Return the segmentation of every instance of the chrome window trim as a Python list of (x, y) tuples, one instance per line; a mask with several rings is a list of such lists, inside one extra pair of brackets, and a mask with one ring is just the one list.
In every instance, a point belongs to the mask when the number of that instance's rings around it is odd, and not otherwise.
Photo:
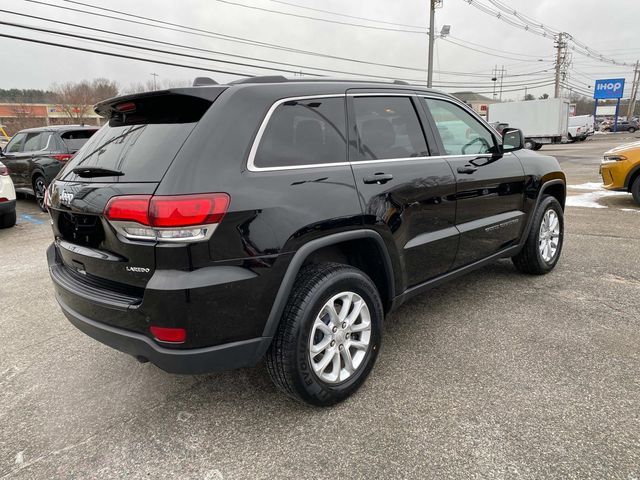
[[(331, 98), (367, 96), (388, 96), (421, 97), (449, 101), (453, 104), (463, 107), (463, 110), (468, 111), (464, 105), (441, 96), (433, 96), (411, 91), (407, 91), (403, 93), (371, 92), (338, 94), (324, 94), (304, 96), (289, 97), (277, 100), (269, 109), (258, 130), (249, 153), (247, 164), (247, 170), (253, 172), (271, 172), (278, 171), (297, 170), (338, 167), (354, 165), (360, 165), (412, 161), (422, 161), (436, 159), (461, 158), (491, 158), (492, 154), (439, 155), (415, 157), (367, 160), (363, 160), (316, 164), (302, 165), (290, 165), (270, 167), (259, 167), (255, 165), (255, 158), (258, 147), (270, 119), (277, 107), (288, 101), (320, 99), (327, 98)], [(474, 111), (469, 112), (482, 122), (482, 118), (478, 116)], [(504, 155), (511, 155), (512, 152), (505, 152)]]
[[(247, 162), (247, 169), (252, 172), (271, 171), (288, 170), (306, 168), (333, 167), (349, 165), (348, 161), (342, 162), (305, 165), (291, 165), (271, 167), (259, 167), (255, 165), (255, 159), (259, 145), (270, 120), (276, 109), (281, 105), (289, 101), (308, 100), (328, 98), (346, 98), (346, 94), (326, 94), (324, 95), (317, 95), (305, 96), (289, 97), (278, 100), (270, 107), (262, 122), (254, 139)], [(345, 155), (348, 153), (345, 148)]]

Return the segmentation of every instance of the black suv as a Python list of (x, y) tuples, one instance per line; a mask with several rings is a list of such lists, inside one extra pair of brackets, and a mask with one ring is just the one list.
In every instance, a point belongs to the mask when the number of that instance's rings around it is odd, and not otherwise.
[(76, 327), (99, 341), (173, 373), (193, 373), (252, 366), (265, 356), (269, 373), (281, 391), (315, 405), (328, 405), (346, 398), (362, 384), (379, 354), (383, 317), (412, 296), (500, 258), (511, 257), (518, 270), (531, 274), (545, 274), (555, 267), (562, 249), (565, 178), (556, 159), (522, 149), (522, 132), (505, 128), (502, 138), (467, 106), (447, 94), (409, 85), (340, 81), (295, 81), (270, 76), (222, 85), (174, 89), (111, 99), (95, 106), (109, 123), (87, 142), (51, 185), (48, 199), (55, 239), (46, 254), (61, 310)]
[(99, 129), (95, 126), (64, 125), (66, 126), (51, 126), (23, 130), (14, 135), (4, 150), (0, 150), (0, 159), (8, 169), (17, 192), (35, 195), (39, 207), (44, 210), (44, 195), (47, 187), (66, 163), (87, 140)]

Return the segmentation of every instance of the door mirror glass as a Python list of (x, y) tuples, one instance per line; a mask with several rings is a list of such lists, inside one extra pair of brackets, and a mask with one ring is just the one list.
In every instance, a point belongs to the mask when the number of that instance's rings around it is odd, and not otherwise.
[(519, 150), (524, 148), (524, 137), (523, 133), (520, 129), (514, 128), (506, 128), (502, 131), (503, 141), (503, 152), (509, 152)]

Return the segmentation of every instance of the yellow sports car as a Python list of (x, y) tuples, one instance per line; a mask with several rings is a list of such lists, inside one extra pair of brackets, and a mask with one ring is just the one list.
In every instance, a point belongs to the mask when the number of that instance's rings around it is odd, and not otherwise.
[(628, 144), (622, 145), (605, 152), (600, 169), (605, 189), (617, 191), (631, 192), (636, 203), (640, 204), (640, 141)]

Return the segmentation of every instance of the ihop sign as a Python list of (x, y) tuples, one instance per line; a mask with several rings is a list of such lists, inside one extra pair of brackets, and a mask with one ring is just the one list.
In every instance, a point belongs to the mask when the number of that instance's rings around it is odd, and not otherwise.
[(625, 79), (623, 78), (619, 78), (617, 79), (612, 79), (596, 80), (594, 92), (594, 99), (620, 99), (623, 95)]

